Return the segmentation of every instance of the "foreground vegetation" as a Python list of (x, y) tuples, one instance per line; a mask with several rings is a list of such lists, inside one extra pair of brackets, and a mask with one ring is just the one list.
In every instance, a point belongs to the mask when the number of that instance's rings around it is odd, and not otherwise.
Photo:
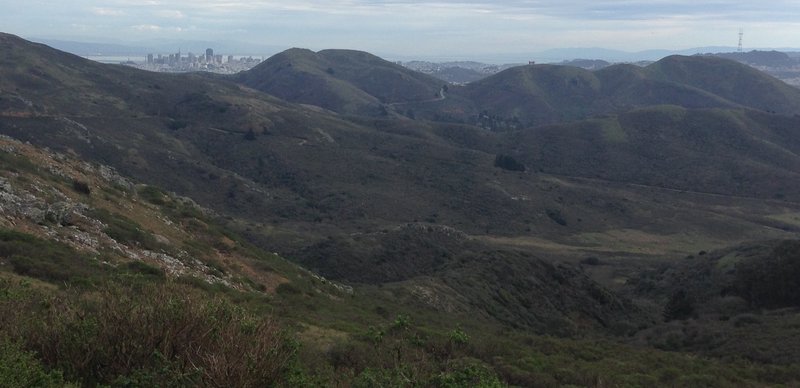
[[(329, 313), (305, 301), (304, 290), (282, 291), (271, 298), (247, 296), (248, 292), (206, 287), (194, 281), (170, 279), (144, 264), (97, 268), (90, 280), (48, 275), (46, 268), (34, 278), (7, 271), (0, 275), (0, 376), (1, 386), (100, 386), (431, 386), (448, 387), (475, 386), (494, 387), (508, 385), (542, 387), (570, 385), (581, 386), (729, 386), (794, 385), (800, 382), (800, 365), (768, 365), (734, 359), (723, 361), (623, 344), (610, 339), (571, 339), (530, 335), (464, 320), (464, 326), (445, 326), (430, 316), (389, 315), (376, 324), (357, 324), (367, 315), (365, 298), (354, 298), (349, 313)], [(38, 256), (51, 252), (81, 257), (69, 247), (23, 234), (5, 231), (0, 246), (4, 257), (23, 257), (21, 253), (8, 247), (23, 244)], [(308, 339), (304, 326), (334, 324), (344, 318), (353, 322), (344, 335), (326, 345)], [(280, 306), (290, 305), (297, 310), (291, 318), (264, 311), (281, 311)], [(303, 318), (317, 316), (316, 322)]]

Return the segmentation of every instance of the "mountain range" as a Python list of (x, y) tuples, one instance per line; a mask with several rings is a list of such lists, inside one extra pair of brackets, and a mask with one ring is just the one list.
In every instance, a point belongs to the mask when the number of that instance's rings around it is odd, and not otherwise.
[[(398, 370), (342, 357), (361, 357), (362, 333), (397, 312), (396, 325), (407, 327), (402, 314), (415, 314), (421, 322), (419, 357), (437, 359), (433, 372), (408, 359), (420, 379), (454, 371), (423, 332), (443, 332), (455, 319), (490, 343), (508, 335), (545, 334), (613, 342), (606, 349), (664, 349), (703, 355), (731, 371), (737, 364), (720, 356), (727, 347), (715, 342), (701, 349), (686, 335), (673, 345), (666, 334), (682, 321), (727, 338), (742, 327), (721, 318), (796, 307), (796, 298), (768, 288), (794, 243), (800, 224), (800, 187), (796, 184), (800, 150), (800, 91), (747, 66), (724, 58), (669, 56), (649, 66), (614, 65), (595, 71), (555, 65), (528, 65), (511, 68), (466, 86), (454, 86), (361, 51), (289, 49), (235, 76), (152, 73), (126, 67), (100, 64), (2, 33), (0, 43), (0, 131), (4, 136), (4, 192), (19, 198), (20, 213), (8, 213), (2, 228), (33, 235), (16, 240), (53, 241), (122, 269), (140, 260), (174, 278), (176, 261), (191, 269), (181, 273), (198, 287), (229, 287), (232, 298), (259, 311), (267, 310), (305, 329), (296, 330), (306, 345), (327, 355), (321, 360), (304, 354), (303, 362), (321, 375), (341, 367), (355, 380), (374, 370)], [(524, 386), (539, 378), (554, 384), (602, 385), (602, 371), (591, 384), (588, 368), (579, 376), (560, 376), (553, 370), (515, 361), (511, 351), (532, 356), (537, 351), (523, 344), (504, 350), (488, 347), (453, 351), (465, 360), (475, 359), (504, 382)], [(724, 261), (734, 252), (749, 252), (765, 240), (774, 241), (751, 257), (770, 257), (755, 278), (719, 281), (713, 268), (755, 265), (752, 260)], [(775, 338), (752, 338), (755, 347), (776, 345), (791, 329), (792, 311), (780, 312), (785, 319), (757, 318)], [(12, 278), (24, 276), (59, 282), (74, 276), (47, 277), (47, 266), (31, 271), (4, 252), (2, 271)], [(47, 221), (47, 211), (63, 201), (89, 222)], [(700, 309), (698, 302), (716, 298), (722, 288), (738, 304), (726, 311)], [(793, 364), (798, 360), (759, 357), (750, 349), (734, 355), (777, 365)], [(554, 354), (570, 349), (569, 340), (553, 340)], [(71, 233), (78, 231), (97, 244), (78, 244)], [(632, 376), (615, 370), (612, 380), (621, 385)], [(111, 253), (114, 242), (136, 255)], [(781, 278), (781, 287), (793, 287), (796, 280)], [(88, 265), (80, 258), (66, 265), (78, 267)], [(122, 178), (100, 179), (104, 170)], [(790, 372), (782, 382), (798, 382)], [(747, 377), (755, 386), (764, 379)]]

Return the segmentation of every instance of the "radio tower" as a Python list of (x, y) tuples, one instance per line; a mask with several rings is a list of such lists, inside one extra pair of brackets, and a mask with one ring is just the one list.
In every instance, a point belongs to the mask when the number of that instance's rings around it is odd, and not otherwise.
[(739, 38), (737, 52), (740, 52), (740, 54), (743, 50), (742, 44), (743, 38), (743, 33), (744, 35), (743, 29), (740, 28), (739, 31)]

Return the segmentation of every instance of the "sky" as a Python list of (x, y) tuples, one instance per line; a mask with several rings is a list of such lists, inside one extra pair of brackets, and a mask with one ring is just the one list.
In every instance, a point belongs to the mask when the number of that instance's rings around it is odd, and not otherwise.
[(744, 31), (744, 49), (800, 47), (800, 0), (747, 1), (649, 0), (498, 0), (494, 1), (472, 0), (303, 0), (287, 1), (265, 0), (50, 0), (0, 0), (0, 30), (25, 37), (126, 44), (164, 40), (192, 40), (241, 42), (255, 46), (300, 47), (315, 49), (346, 48), (400, 56), (434, 56), (466, 59), (507, 53), (536, 52), (554, 48), (593, 47), (630, 51), (718, 46), (737, 47), (740, 29)]

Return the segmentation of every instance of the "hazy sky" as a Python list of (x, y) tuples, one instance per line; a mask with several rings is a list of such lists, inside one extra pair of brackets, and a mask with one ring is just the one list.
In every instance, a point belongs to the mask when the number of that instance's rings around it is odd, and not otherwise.
[(534, 52), (557, 47), (599, 47), (632, 51), (655, 48), (676, 49), (706, 46), (737, 46), (739, 29), (744, 28), (744, 48), (771, 47), (800, 47), (800, 0), (747, 1), (647, 0), (498, 0), (423, 1), (411, 0), (303, 0), (287, 1), (265, 0), (114, 0), (104, 1), (82, 0), (0, 0), (0, 27), (4, 31), (28, 37), (119, 43), (171, 39), (250, 42), (284, 47), (349, 48), (401, 55), (475, 56), (495, 53)]

